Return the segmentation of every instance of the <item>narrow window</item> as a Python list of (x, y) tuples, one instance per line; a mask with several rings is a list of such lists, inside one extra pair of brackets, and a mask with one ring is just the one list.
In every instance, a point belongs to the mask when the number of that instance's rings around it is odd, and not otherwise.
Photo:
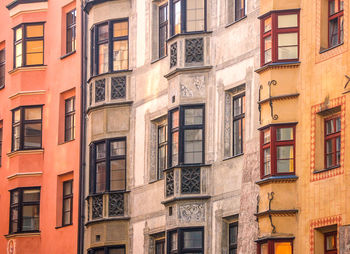
[(343, 43), (344, 35), (344, 0), (329, 0), (328, 20), (329, 42), (329, 47), (332, 47), (340, 44)]
[(237, 250), (238, 236), (238, 222), (233, 223), (229, 224), (229, 254), (237, 254)]
[(159, 58), (164, 57), (167, 53), (166, 41), (168, 36), (168, 6), (169, 5), (165, 4), (159, 7)]
[(113, 60), (113, 71), (127, 70), (128, 68), (128, 24), (127, 20), (122, 22), (117, 22), (113, 23), (113, 46), (112, 44), (113, 50), (113, 56), (112, 54)]
[(0, 89), (4, 88), (5, 84), (5, 49), (1, 49), (3, 50), (0, 50)]
[(340, 160), (341, 138), (341, 119), (340, 116), (325, 120), (325, 168), (329, 168), (336, 167), (340, 165)]
[(179, 155), (178, 157), (179, 149), (179, 111), (178, 109), (176, 110), (171, 112), (171, 136), (171, 166), (175, 166), (178, 164), (179, 160)]
[[(181, 0), (175, 0), (173, 2), (173, 34), (180, 34), (182, 29), (182, 21), (181, 4)], [(182, 0), (183, 1), (185, 0)]]
[(158, 126), (158, 168), (157, 179), (163, 179), (163, 172), (167, 167), (167, 125), (161, 125), (163, 126)]
[(65, 100), (65, 142), (69, 141), (74, 140), (75, 136), (75, 97), (71, 97), (71, 98)]
[(124, 140), (118, 140), (116, 141), (111, 141), (110, 144), (110, 186), (109, 184), (111, 192), (112, 191), (121, 190), (125, 190), (126, 186), (125, 187), (126, 181), (126, 141)]
[(42, 106), (27, 106), (25, 107), (21, 107), (16, 109), (12, 111), (13, 116), (12, 127), (12, 151), (34, 149), (40, 149), (42, 146)]
[(233, 98), (233, 156), (235, 156), (243, 153), (244, 134), (245, 122), (245, 95), (243, 94), (244, 95), (240, 95)]
[(76, 10), (74, 9), (66, 14), (66, 53), (70, 53), (75, 51), (76, 49)]
[(324, 238), (325, 254), (337, 254), (337, 231), (333, 231), (333, 232), (326, 233), (324, 234)]
[(72, 223), (72, 217), (73, 197), (73, 180), (71, 180), (63, 182), (63, 200), (62, 219), (62, 226), (71, 225)]
[(237, 21), (241, 19), (245, 16), (245, 0), (235, 0), (235, 21)]
[(103, 73), (108, 72), (109, 55), (108, 48), (108, 24), (104, 24), (97, 27), (97, 44), (96, 48), (97, 48), (98, 55), (97, 60), (98, 58), (98, 73)]

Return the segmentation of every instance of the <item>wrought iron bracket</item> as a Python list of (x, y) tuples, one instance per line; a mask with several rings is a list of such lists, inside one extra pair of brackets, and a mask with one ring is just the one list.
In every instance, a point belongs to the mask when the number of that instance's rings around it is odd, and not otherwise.
[[(269, 206), (269, 210), (267, 211), (269, 211), (273, 210), (271, 208), (271, 204), (274, 197), (274, 192), (270, 192), (272, 193), (268, 193)], [(272, 233), (276, 233), (276, 227), (273, 223), (272, 219), (272, 215), (270, 214), (269, 213), (269, 217), (272, 229)]]
[(347, 81), (344, 87), (345, 90), (350, 82), (350, 77), (347, 75), (344, 76), (347, 78)]
[[(261, 105), (262, 104), (258, 103), (259, 117), (259, 122), (261, 125)], [(262, 84), (261, 86), (260, 84), (259, 91), (259, 96), (258, 100), (260, 103), (261, 99), (261, 91), (263, 88)]]
[(271, 86), (275, 86), (277, 85), (277, 81), (276, 80), (272, 80), (268, 82), (269, 90), (269, 103), (271, 111), (271, 116), (273, 120), (277, 120), (278, 119), (278, 115), (276, 114), (274, 114), (273, 107), (273, 102), (271, 98), (272, 98), (271, 91)]

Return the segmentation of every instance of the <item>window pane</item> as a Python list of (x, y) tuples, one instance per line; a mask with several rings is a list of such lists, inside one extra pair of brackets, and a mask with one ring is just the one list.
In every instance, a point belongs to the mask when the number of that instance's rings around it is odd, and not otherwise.
[(37, 107), (35, 108), (25, 108), (25, 120), (41, 120), (41, 115), (42, 109), (41, 107)]
[(11, 205), (16, 204), (18, 204), (19, 200), (19, 191), (11, 191)]
[(111, 166), (110, 173), (110, 190), (124, 190), (125, 188), (125, 160), (112, 160), (111, 163), (110, 168)]
[(271, 30), (272, 26), (272, 19), (273, 18), (269, 17), (265, 19), (264, 22), (264, 33), (265, 33)]
[(27, 47), (26, 49), (27, 53), (34, 53), (43, 52), (43, 41), (41, 40), (37, 41), (27, 41), (26, 47)]
[(17, 126), (13, 128), (13, 149), (14, 151), (19, 150), (20, 146), (20, 126)]
[(197, 108), (199, 109), (185, 109), (185, 125), (195, 125), (202, 124), (203, 122), (203, 109), (201, 108)]
[(27, 25), (26, 28), (26, 36), (27, 38), (34, 37), (42, 37), (43, 35), (43, 25)]
[(240, 97), (233, 100), (233, 109), (234, 113), (233, 116), (237, 116), (243, 113), (244, 113), (243, 104), (243, 97)]
[(156, 245), (155, 247), (156, 251), (155, 254), (165, 254), (165, 241), (156, 241)]
[(243, 123), (243, 119), (240, 119), (233, 122), (233, 154), (235, 155), (239, 154), (243, 152), (242, 145), (243, 132), (242, 134), (243, 127), (242, 125)]
[(167, 131), (166, 131), (167, 129), (165, 125), (164, 126), (160, 126), (158, 129), (158, 144), (159, 144), (163, 143), (167, 141)]
[(298, 26), (298, 15), (296, 14), (292, 14), (288, 15), (279, 15), (278, 18), (278, 28), (299, 27)]
[(68, 212), (71, 211), (71, 200), (72, 199), (68, 198), (64, 200), (63, 205), (63, 210), (64, 212)]
[(167, 162), (166, 158), (167, 154), (166, 153), (167, 151), (166, 146), (163, 146), (159, 148), (158, 153), (158, 161), (159, 177), (160, 179), (163, 178), (163, 170), (167, 168)]
[(68, 26), (72, 25), (76, 23), (76, 10), (73, 10), (67, 13), (67, 26)]
[(108, 72), (108, 44), (106, 43), (107, 44), (102, 44), (98, 46), (99, 58), (99, 71), (100, 75), (102, 73)]
[(159, 33), (159, 57), (162, 57), (166, 55), (166, 51), (167, 51), (166, 47), (167, 33), (167, 26), (165, 25), (161, 27), (160, 26)]
[(329, 14), (331, 15), (337, 12), (336, 3), (338, 0), (332, 0), (330, 1), (329, 2)]
[(107, 24), (105, 25), (99, 26), (98, 29), (98, 40), (99, 42), (104, 40), (108, 40), (108, 26)]
[(270, 143), (270, 129), (267, 130), (263, 132), (264, 138), (264, 144)]
[(64, 182), (63, 185), (63, 194), (64, 196), (72, 194), (72, 181), (66, 181), (68, 182)]
[(22, 66), (22, 43), (20, 43), (16, 45), (15, 48), (16, 60), (15, 60), (16, 62), (15, 67), (19, 67)]
[(75, 107), (74, 106), (74, 98), (68, 98), (70, 99), (66, 99), (65, 102), (65, 112), (68, 113), (74, 111)]
[(114, 141), (110, 143), (111, 156), (124, 156), (126, 153), (126, 145), (124, 140), (120, 141)]
[(105, 143), (99, 143), (101, 144), (97, 144), (96, 147), (96, 158), (97, 160), (102, 159), (104, 159), (106, 155), (106, 150)]
[(336, 248), (336, 243), (337, 239), (336, 238), (336, 234), (332, 235), (326, 236), (326, 249), (327, 251), (331, 250), (335, 250), (337, 247)]
[(265, 63), (267, 63), (272, 61), (272, 43), (271, 36), (269, 36), (264, 39), (264, 55)]
[(16, 41), (23, 39), (22, 38), (22, 30), (23, 32), (22, 28), (18, 28), (18, 30), (17, 28), (15, 34), (16, 32)]
[(264, 150), (264, 175), (268, 175), (271, 174), (271, 170), (270, 157), (270, 148), (268, 148)]
[(177, 242), (178, 244), (177, 239), (177, 232), (172, 232), (170, 235), (170, 250), (176, 250), (178, 249)]
[(178, 132), (174, 132), (173, 134), (172, 132), (172, 164), (170, 165), (175, 166), (178, 164), (178, 141), (179, 135), (178, 137)]
[(39, 202), (40, 200), (40, 190), (23, 190), (23, 202)]
[(330, 47), (335, 46), (339, 44), (338, 39), (338, 18), (335, 18), (329, 21), (329, 37)]
[(177, 128), (179, 125), (179, 111), (177, 110), (173, 112), (172, 115), (172, 128)]
[(174, 4), (174, 34), (177, 34), (181, 33), (181, 0)]
[(113, 26), (113, 37), (129, 36), (128, 35), (128, 22), (117, 22), (119, 23), (114, 23)]
[(12, 207), (10, 213), (11, 220), (10, 224), (11, 222), (11, 227), (10, 229), (11, 233), (19, 231), (18, 230), (18, 207)]
[(18, 110), (14, 111), (14, 123), (18, 123), (19, 122), (21, 117), (19, 116), (21, 116), (21, 112), (19, 108)]
[(198, 130), (185, 130), (184, 135), (184, 163), (188, 164), (195, 163), (202, 163), (203, 159), (202, 157), (203, 155), (203, 145), (202, 138), (203, 140), (202, 134), (202, 130), (200, 129)]
[(340, 117), (339, 117), (335, 119), (335, 127), (336, 125), (335, 131), (337, 132), (341, 131), (341, 121)]
[(186, 232), (187, 231), (183, 232), (183, 241), (184, 247), (185, 249), (190, 248), (202, 248), (202, 243), (203, 245), (202, 238), (202, 231), (194, 231)]
[(128, 68), (128, 41), (126, 40), (122, 41), (115, 41), (113, 44), (113, 70), (117, 71), (118, 70), (127, 70)]
[(292, 146), (278, 146), (277, 149), (277, 172), (280, 173), (285, 173), (294, 172), (294, 159), (293, 161), (294, 155), (294, 147)]
[(230, 226), (229, 229), (229, 243), (230, 245), (235, 244), (237, 244), (238, 228), (238, 226), (236, 225), (232, 225), (234, 226)]
[(22, 207), (22, 231), (28, 231), (39, 230), (39, 205), (27, 205)]
[(106, 166), (105, 162), (101, 162), (96, 164), (96, 191), (97, 193), (105, 191), (106, 171)]
[(284, 33), (282, 34), (278, 34), (278, 58), (279, 60), (290, 59), (294, 59), (298, 58), (298, 34), (296, 33)]
[(26, 59), (26, 65), (38, 65), (43, 64), (43, 53), (29, 53), (31, 54), (27, 54)]
[(42, 127), (41, 123), (36, 123), (38, 124), (25, 124), (24, 127), (24, 148), (40, 148), (41, 146), (41, 141)]
[(287, 128), (278, 128), (277, 131), (277, 141), (286, 141), (295, 139), (293, 137), (293, 128), (289, 127)]
[(244, 7), (245, 5), (245, 0), (235, 0), (235, 19), (236, 21), (244, 17), (245, 13)]
[(204, 29), (204, 22), (205, 24), (204, 15), (204, 0), (187, 0), (186, 5), (186, 19), (187, 32), (196, 31), (203, 31)]
[(292, 254), (292, 246), (291, 242), (275, 242), (275, 254)]

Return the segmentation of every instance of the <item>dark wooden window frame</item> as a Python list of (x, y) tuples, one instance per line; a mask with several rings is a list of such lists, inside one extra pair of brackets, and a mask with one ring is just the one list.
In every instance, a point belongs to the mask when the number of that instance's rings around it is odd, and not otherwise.
[(0, 61), (0, 89), (3, 89), (5, 86), (5, 75), (6, 71), (5, 70), (6, 66), (5, 68), (6, 60), (6, 52), (5, 48), (4, 48), (0, 50), (0, 52), (4, 52), (3, 53), (4, 58), (3, 61)]
[[(333, 168), (338, 167), (340, 166), (340, 162), (339, 160), (339, 164), (335, 164), (329, 167), (327, 167), (327, 146), (326, 148), (327, 142), (328, 140), (332, 140), (332, 151), (334, 151), (330, 154), (333, 154), (332, 157), (334, 164), (336, 161), (337, 152), (336, 149), (336, 139), (339, 137), (341, 140), (341, 129), (332, 133), (327, 135), (327, 122), (332, 121), (334, 122), (334, 126), (336, 126), (336, 120), (339, 119), (341, 120), (341, 116), (338, 114), (335, 116), (333, 116), (324, 120), (324, 163), (325, 169), (329, 169)], [(341, 154), (340, 150), (339, 153)]]
[[(245, 105), (243, 105), (244, 102), (245, 104), (245, 98), (243, 102), (243, 97), (245, 97), (245, 93), (243, 93), (238, 95), (237, 95), (232, 98), (232, 109), (233, 107), (232, 114), (232, 120), (233, 118), (232, 125), (232, 154), (233, 156), (237, 156), (240, 155), (244, 153), (244, 148), (245, 122)], [(234, 125), (236, 121), (240, 121), (241, 123), (241, 151), (235, 151), (235, 145), (234, 147), (235, 140), (234, 129)], [(237, 100), (240, 99), (242, 100), (242, 105), (241, 112), (239, 115), (235, 116), (234, 115), (235, 107), (234, 109), (234, 104), (235, 100)]]
[[(74, 132), (75, 126), (75, 96), (68, 98), (65, 101), (65, 121), (64, 134), (64, 138), (65, 142), (71, 141), (75, 139), (75, 130)], [(73, 107), (72, 111), (67, 111), (67, 102), (70, 100), (72, 100)], [(67, 120), (68, 118), (72, 118), (72, 124), (71, 128), (67, 128)], [(72, 131), (72, 135), (69, 139), (68, 135), (68, 131), (71, 129), (73, 129)]]
[[(341, 25), (340, 23), (341, 17), (344, 17), (344, 9), (341, 10), (340, 8), (340, 4), (341, 0), (328, 0), (328, 46), (329, 48), (334, 47), (338, 45), (343, 43), (341, 40)], [(337, 34), (338, 32), (338, 43), (334, 45), (331, 45), (330, 27), (330, 23), (334, 20), (336, 20), (337, 18), (338, 29)], [(330, 5), (332, 1), (337, 2), (338, 2), (338, 11), (337, 11), (333, 14), (330, 13)], [(343, 32), (344, 34), (344, 31)]]
[[(261, 52), (260, 56), (261, 60), (261, 66), (271, 63), (279, 63), (295, 61), (299, 61), (300, 51), (300, 10), (283, 10), (277, 11), (270, 12), (258, 18), (261, 20), (260, 25), (260, 38)], [(288, 59), (278, 60), (278, 35), (284, 33), (298, 33), (298, 58), (292, 59)], [(278, 16), (289, 15), (291, 14), (297, 14), (298, 18), (298, 27), (278, 28)], [(272, 43), (271, 54), (271, 61), (265, 63), (265, 46), (264, 39), (271, 36)], [(264, 23), (266, 19), (271, 18), (271, 30), (264, 33)]]
[[(121, 19), (115, 19), (102, 22), (94, 25), (91, 30), (91, 75), (97, 75), (115, 72), (121, 72), (129, 70), (130, 53), (129, 32), (130, 34), (129, 22), (129, 18), (123, 18)], [(118, 70), (113, 70), (113, 41), (123, 41), (128, 40), (128, 69)], [(108, 71), (104, 73), (99, 73), (99, 45), (103, 44), (108, 43)], [(126, 21), (128, 24), (128, 35), (119, 37), (113, 37), (113, 24), (117, 23), (121, 23)], [(104, 25), (108, 25), (108, 40), (98, 41), (98, 28)]]
[[(43, 117), (43, 105), (33, 105), (29, 106), (21, 106), (16, 108), (12, 110), (12, 135), (11, 140), (12, 138), (11, 146), (11, 150), (12, 152), (22, 150), (35, 150), (42, 149), (42, 137), (43, 123), (42, 125)], [(41, 125), (41, 138), (40, 143), (41, 143), (40, 147), (36, 148), (24, 148), (24, 126), (27, 124), (37, 124), (40, 123)], [(25, 109), (28, 108), (41, 108), (41, 119), (39, 120), (24, 120), (25, 118)], [(20, 126), (20, 142), (19, 149), (15, 150), (14, 149), (14, 128), (18, 126)], [(16, 110), (20, 110), (20, 120), (18, 123), (14, 123), (14, 118)]]
[[(45, 57), (44, 58), (45, 52), (45, 40), (44, 42), (45, 34), (45, 22), (37, 22), (35, 23), (23, 23), (13, 28), (14, 32), (14, 43), (13, 66), (14, 70), (16, 68), (32, 66), (43, 66)], [(42, 64), (28, 65), (26, 63), (26, 57), (27, 53), (26, 44), (27, 41), (40, 41), (42, 40), (43, 42), (43, 55)], [(39, 37), (35, 37), (27, 38), (26, 33), (26, 27), (33, 25), (42, 25), (43, 27), (43, 36)], [(22, 43), (22, 65), (17, 67), (16, 66), (16, 45), (20, 43)], [(18, 28), (22, 28), (22, 39), (20, 40), (16, 41), (16, 31)]]
[[(121, 193), (126, 192), (127, 176), (127, 141), (126, 137), (119, 137), (121, 138), (116, 138), (100, 140), (95, 142), (91, 143), (90, 148), (90, 185), (90, 194), (115, 193)], [(110, 190), (110, 165), (112, 160), (125, 160), (125, 182), (123, 190)], [(96, 164), (100, 162), (106, 162), (106, 168), (105, 191), (100, 193), (96, 191)], [(116, 141), (125, 141), (125, 155), (121, 156), (110, 156), (110, 143)], [(106, 147), (106, 153), (105, 158), (98, 160), (96, 158), (96, 152), (97, 154), (96, 145), (104, 143)]]
[(293, 246), (293, 239), (291, 239), (285, 238), (287, 239), (270, 239), (263, 241), (258, 242), (257, 254), (264, 254), (262, 253), (261, 252), (261, 245), (267, 243), (268, 245), (268, 254), (275, 254), (275, 246), (274, 246), (276, 242), (287, 242), (291, 243), (292, 249), (292, 254), (294, 253)]
[[(331, 231), (333, 232), (324, 233), (324, 254), (336, 254), (338, 253), (337, 238), (337, 231)], [(327, 251), (327, 241), (326, 241), (328, 236), (335, 236), (336, 242), (335, 240), (335, 245), (336, 249), (330, 250)]]
[(104, 252), (104, 254), (109, 254), (109, 250), (112, 249), (120, 249), (124, 250), (124, 254), (126, 253), (126, 250), (125, 245), (116, 245), (112, 246), (107, 246), (92, 248), (88, 250), (88, 254), (95, 254), (96, 250), (97, 251), (103, 250)]
[[(157, 126), (157, 164), (157, 180), (163, 179), (164, 175), (160, 173), (160, 170), (164, 170), (165, 169), (161, 169), (159, 163), (159, 159), (160, 149), (164, 147), (165, 147), (166, 152), (165, 153), (165, 160), (166, 160), (165, 164), (167, 167), (168, 163), (168, 160), (167, 162), (168, 156), (168, 132), (167, 128), (168, 128), (167, 124), (164, 124)], [(159, 131), (161, 128), (165, 128), (165, 139), (167, 139), (163, 142), (160, 142), (159, 135)]]
[[(22, 224), (23, 220), (22, 211), (24, 206), (37, 205), (39, 206), (39, 226), (40, 224), (40, 207), (41, 191), (41, 187), (20, 187), (22, 188), (18, 188), (10, 190), (10, 203), (9, 224), (9, 232), (10, 234), (23, 233), (29, 233), (40, 232), (40, 230), (23, 231), (22, 228)], [(23, 191), (26, 190), (39, 190), (40, 194), (39, 201), (27, 202), (23, 202)], [(11, 227), (12, 223), (11, 212), (14, 208), (18, 208), (18, 215), (17, 230), (16, 232), (12, 232)], [(18, 204), (12, 204), (12, 193), (16, 191), (18, 191)]]
[[(73, 208), (73, 179), (65, 181), (62, 184), (63, 188), (62, 195), (63, 195), (62, 204), (62, 226), (66, 226), (71, 225), (73, 224), (72, 220)], [(65, 200), (69, 200), (70, 204), (70, 216), (69, 223), (65, 223), (64, 219), (65, 207)], [(71, 192), (70, 194), (66, 195), (64, 195), (65, 186), (66, 184), (70, 184), (71, 188), (70, 192)]]
[[(156, 239), (155, 242), (155, 254), (165, 254), (165, 238), (161, 238), (163, 239)], [(163, 246), (163, 251), (162, 253), (158, 253), (157, 250), (157, 245), (160, 244)]]
[[(204, 253), (204, 244), (205, 240), (204, 227), (189, 227), (187, 228), (179, 228), (167, 232), (167, 253), (170, 254), (176, 254), (195, 253)], [(184, 242), (183, 238), (184, 236), (184, 232), (193, 232), (196, 231), (200, 231), (202, 234), (202, 243), (201, 248), (184, 248)], [(173, 233), (177, 233), (177, 250), (171, 251), (171, 238), (170, 238)]]
[[(281, 124), (279, 125), (273, 125), (266, 127), (268, 128), (261, 129), (260, 134), (260, 171), (261, 179), (272, 176), (281, 175), (295, 175), (296, 168), (295, 167), (295, 150), (296, 144), (295, 146), (296, 140), (296, 124)], [(277, 146), (293, 146), (293, 157), (294, 172), (284, 173), (277, 173)], [(293, 128), (293, 140), (285, 141), (277, 141), (277, 128)], [(270, 163), (271, 174), (267, 175), (264, 174), (264, 150), (268, 149), (270, 147)], [(264, 144), (264, 132), (268, 130), (270, 128), (270, 141), (271, 142)]]
[[(168, 29), (168, 14), (169, 12), (168, 3), (159, 6), (159, 12), (158, 10), (159, 16), (159, 33), (158, 31), (159, 37), (159, 58), (161, 58), (167, 55), (167, 47)], [(161, 22), (160, 16), (161, 10), (164, 8), (166, 8), (166, 20), (163, 22)], [(161, 36), (160, 36), (162, 28), (165, 28), (166, 33), (165, 40), (163, 43), (161, 40)], [(161, 45), (164, 44), (164, 47), (165, 51), (163, 55), (163, 52), (161, 50)]]
[[(76, 51), (76, 43), (75, 41), (74, 46), (72, 46), (72, 48), (69, 52), (69, 43), (71, 43), (71, 41), (76, 40), (76, 9), (70, 10), (72, 11), (67, 12), (66, 17), (66, 54), (72, 53), (72, 52)], [(68, 24), (68, 15), (74, 13), (73, 17), (75, 18), (71, 24)], [(72, 37), (70, 38), (68, 38), (68, 34), (69, 30), (72, 30)]]
[[(169, 111), (168, 118), (168, 167), (171, 168), (177, 165), (172, 166), (172, 134), (175, 132), (179, 132), (179, 141), (178, 145), (179, 149), (178, 153), (178, 166), (183, 165), (187, 165), (191, 166), (192, 165), (196, 166), (204, 164), (205, 160), (205, 104), (194, 104), (192, 105), (182, 105), (176, 108)], [(184, 164), (184, 142), (185, 141), (184, 134), (185, 130), (194, 130), (197, 129), (202, 129), (202, 162), (193, 164)], [(200, 107), (203, 111), (203, 123), (199, 125), (191, 125), (185, 126), (185, 109), (199, 109)], [(179, 110), (179, 127), (174, 129), (172, 127), (172, 113)]]
[[(237, 246), (238, 246), (237, 242), (235, 243), (231, 243), (230, 241), (231, 237), (230, 233), (231, 231), (230, 229), (236, 227), (237, 229), (237, 233), (238, 231), (238, 222), (234, 222), (232, 223), (229, 224), (229, 232), (228, 236), (229, 234), (228, 243), (229, 248), (229, 252), (230, 254), (231, 250), (236, 250), (237, 252)], [(238, 234), (237, 235), (238, 237)]]
[(205, 32), (207, 29), (207, 0), (203, 0), (204, 2), (204, 30), (198, 31), (187, 32), (186, 23), (186, 4), (187, 0), (169, 0), (170, 2), (169, 1), (170, 26), (170, 32), (171, 36), (177, 35), (175, 34), (174, 19), (174, 4), (180, 1), (181, 1), (181, 30), (180, 34), (187, 33), (192, 34)]

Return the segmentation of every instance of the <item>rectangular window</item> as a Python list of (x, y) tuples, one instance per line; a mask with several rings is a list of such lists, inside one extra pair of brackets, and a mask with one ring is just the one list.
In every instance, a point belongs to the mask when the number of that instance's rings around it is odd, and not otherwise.
[(261, 131), (261, 135), (260, 139), (261, 145), (261, 177), (263, 178), (272, 175), (282, 175), (295, 174), (295, 167), (294, 169), (295, 161), (295, 125), (282, 125), (280, 126), (273, 126), (267, 129)]
[(233, 98), (233, 156), (235, 156), (243, 153), (244, 136), (245, 122), (245, 96), (246, 95), (242, 94)]
[(293, 247), (292, 240), (284, 240), (280, 239), (282, 240), (268, 240), (264, 242), (259, 243), (258, 246), (258, 254), (292, 254), (293, 252)]
[(234, 222), (229, 225), (229, 254), (237, 254), (237, 250), (238, 236), (238, 222)]
[(108, 191), (124, 191), (126, 188), (126, 138), (119, 138), (117, 139), (107, 140), (102, 142), (94, 143), (93, 146), (94, 150), (93, 159), (93, 165), (91, 165), (92, 175), (92, 189), (93, 193), (102, 193)]
[(42, 106), (27, 106), (23, 107), (20, 107), (12, 111), (13, 118), (12, 121), (12, 151), (22, 150), (41, 149), (42, 147)]
[(39, 222), (40, 200), (40, 187), (35, 187), (31, 188), (20, 188), (10, 191), (10, 233), (14, 233), (31, 232), (39, 231)]
[(5, 84), (5, 49), (1, 49), (3, 50), (0, 50), (0, 89), (4, 88)]
[(30, 24), (22, 24), (14, 29), (15, 36), (14, 43), (14, 68), (25, 66), (29, 66), (44, 65), (44, 23), (32, 23)]
[(326, 119), (325, 122), (325, 168), (329, 168), (336, 167), (340, 165), (340, 160), (341, 138), (341, 120), (340, 116), (338, 116), (330, 119)]
[(88, 254), (125, 254), (125, 246), (109, 246), (107, 247), (102, 247), (91, 249), (88, 252)]
[(328, 13), (328, 24), (329, 38), (328, 36), (329, 47), (332, 47), (340, 44), (343, 43), (344, 35), (344, 0), (328, 0), (328, 6), (329, 4)]
[(100, 74), (109, 72), (127, 70), (128, 68), (129, 47), (128, 44), (128, 20), (119, 20), (117, 21), (109, 21), (106, 23), (96, 26), (91, 34), (92, 34), (92, 41), (94, 42), (92, 48), (92, 57), (93, 65), (96, 65), (92, 69), (96, 74)]
[(173, 254), (197, 253), (204, 253), (204, 232), (203, 228), (181, 228), (176, 230), (168, 232), (168, 253)]
[(171, 0), (171, 34), (173, 35), (188, 32), (192, 32), (205, 31), (206, 27), (206, 5), (205, 7), (206, 1), (204, 0)]
[(166, 43), (168, 35), (168, 4), (165, 4), (159, 7), (159, 58), (164, 57), (167, 53), (167, 45)]
[(73, 180), (71, 180), (63, 182), (63, 193), (62, 220), (62, 226), (71, 225), (72, 223), (72, 217), (73, 197)]
[(167, 167), (167, 125), (163, 125), (158, 127), (158, 168), (157, 179), (163, 179), (163, 172)]
[(235, 0), (235, 21), (237, 21), (241, 19), (245, 16), (245, 0)]
[(283, 11), (278, 12), (273, 12), (266, 15), (261, 18), (261, 66), (271, 62), (277, 62), (294, 61), (298, 60), (299, 56), (299, 12), (291, 11)]
[(66, 52), (67, 54), (75, 51), (76, 49), (76, 10), (74, 9), (66, 14)]
[(324, 234), (324, 238), (325, 254), (337, 254), (337, 231), (333, 231), (333, 232), (326, 233)]
[(65, 100), (65, 142), (69, 141), (74, 140), (75, 136), (75, 97), (72, 97)]

